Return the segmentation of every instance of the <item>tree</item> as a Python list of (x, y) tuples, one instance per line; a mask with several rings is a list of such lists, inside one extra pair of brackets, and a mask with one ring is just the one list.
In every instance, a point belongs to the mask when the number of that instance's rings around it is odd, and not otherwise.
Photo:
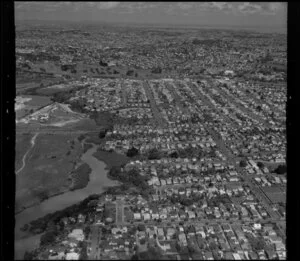
[(239, 165), (241, 166), (239, 167), (246, 167), (247, 166), (247, 162), (245, 160), (241, 160)]
[(141, 231), (145, 231), (146, 229), (145, 225), (143, 224), (139, 224), (138, 226), (138, 230)]
[(80, 253), (80, 260), (88, 260), (87, 250), (87, 246), (85, 241), (84, 243), (83, 241)]
[(158, 67), (154, 68), (150, 71), (153, 73), (158, 74), (162, 73), (162, 71), (161, 67)]
[(171, 158), (178, 158), (178, 154), (176, 150), (174, 153), (173, 151), (170, 155)]
[(90, 226), (86, 226), (84, 230), (85, 235), (88, 236), (90, 232)]
[(35, 255), (31, 252), (25, 251), (24, 258), (24, 260), (33, 260), (34, 256)]
[(108, 63), (104, 62), (101, 60), (100, 59), (99, 65), (104, 67), (108, 66)]
[(250, 243), (252, 247), (255, 251), (263, 250), (265, 246), (266, 243), (265, 242), (263, 238), (256, 239), (252, 238), (250, 241)]
[(212, 250), (216, 250), (218, 247), (216, 243), (215, 242), (211, 242), (209, 245), (209, 248)]
[(134, 147), (133, 147), (129, 149), (128, 150), (126, 155), (129, 157), (133, 157), (137, 155), (138, 155), (139, 151), (139, 150)]
[(151, 247), (145, 252), (143, 252), (139, 254), (139, 259), (146, 260), (159, 260), (161, 259), (160, 256), (159, 252), (153, 247)]
[(104, 129), (100, 131), (99, 134), (99, 138), (101, 139), (105, 138), (105, 136), (107, 131), (108, 130)]
[(42, 235), (40, 242), (41, 246), (47, 245), (53, 243), (55, 241), (56, 237), (56, 233), (53, 231), (49, 231)]
[(265, 165), (261, 162), (258, 162), (257, 165), (259, 168), (263, 168), (264, 166)]
[(287, 169), (286, 171), (286, 165), (280, 165), (273, 171), (277, 174), (282, 174), (286, 173)]
[(149, 152), (148, 157), (149, 160), (160, 159), (162, 156), (160, 152), (155, 148), (153, 150), (152, 148)]
[(134, 254), (131, 258), (131, 260), (139, 260), (139, 258), (137, 254)]
[(132, 70), (128, 70), (126, 74), (128, 76), (133, 76), (134, 75), (134, 71)]

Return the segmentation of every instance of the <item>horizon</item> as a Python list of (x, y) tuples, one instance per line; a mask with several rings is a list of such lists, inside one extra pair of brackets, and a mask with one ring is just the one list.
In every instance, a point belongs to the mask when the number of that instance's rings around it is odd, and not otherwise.
[(264, 3), (231, 2), (227, 3), (209, 2), (138, 2), (38, 2), (15, 2), (15, 21), (20, 22), (32, 21), (41, 22), (65, 23), (99, 24), (103, 23), (107, 24), (142, 25), (177, 27), (198, 27), (244, 29), (253, 29), (266, 33), (270, 30), (274, 33), (282, 33), (286, 34), (287, 28), (287, 16), (285, 3), (276, 2)]

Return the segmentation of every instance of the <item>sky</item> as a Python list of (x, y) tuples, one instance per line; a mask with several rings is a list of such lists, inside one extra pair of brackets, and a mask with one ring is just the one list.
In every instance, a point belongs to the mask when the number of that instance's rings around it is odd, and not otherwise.
[(285, 29), (287, 25), (287, 7), (286, 3), (280, 2), (15, 2), (15, 20), (50, 20), (79, 21), (130, 23), (151, 23), (155, 24), (184, 25), (215, 26), (233, 27), (237, 26), (242, 27), (279, 28), (279, 30)]

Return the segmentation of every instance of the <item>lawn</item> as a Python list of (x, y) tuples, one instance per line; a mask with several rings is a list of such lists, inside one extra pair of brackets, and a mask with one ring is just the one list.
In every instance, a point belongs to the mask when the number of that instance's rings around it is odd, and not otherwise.
[(16, 211), (19, 211), (24, 208), (37, 203), (48, 198), (48, 197), (70, 190), (71, 178), (70, 173), (79, 161), (83, 151), (81, 144), (76, 139), (76, 135), (62, 135), (39, 134), (36, 139), (35, 145), (31, 151), (27, 155), (25, 168), (17, 175), (16, 182)]

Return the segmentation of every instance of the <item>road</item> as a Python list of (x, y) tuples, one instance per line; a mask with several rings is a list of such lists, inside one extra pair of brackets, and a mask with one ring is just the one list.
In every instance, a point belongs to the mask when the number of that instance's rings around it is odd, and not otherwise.
[(182, 112), (187, 113), (189, 113), (188, 109), (183, 106), (184, 102), (183, 97), (178, 94), (174, 87), (174, 82), (170, 83), (169, 82), (165, 82), (165, 87), (170, 91), (172, 95)]
[(160, 112), (155, 102), (153, 94), (149, 85), (148, 81), (144, 80), (143, 82), (143, 86), (146, 92), (146, 94), (150, 102), (151, 107), (153, 114), (153, 115), (158, 125), (158, 126), (162, 127), (166, 127), (166, 124), (160, 113)]
[[(285, 224), (285, 220), (279, 219), (268, 218), (266, 219), (260, 219), (258, 218), (254, 220), (248, 220), (224, 219), (191, 219), (187, 221), (177, 220), (163, 220), (160, 222), (150, 220), (146, 222), (144, 221), (135, 221), (134, 223), (135, 225), (142, 224), (149, 226), (155, 226), (164, 227), (176, 225), (176, 226), (180, 225), (180, 223), (184, 222), (184, 225), (194, 225), (198, 224), (203, 225), (212, 225), (217, 224), (221, 225), (228, 224), (237, 225), (258, 223), (265, 224), (273, 223), (280, 224), (281, 226)], [(127, 222), (123, 222), (123, 223), (118, 225), (129, 225), (132, 223)], [(283, 228), (280, 229), (283, 230)]]
[[(242, 174), (246, 184), (250, 187), (251, 190), (260, 201), (262, 205), (267, 211), (272, 218), (278, 218), (280, 217), (278, 213), (274, 211), (270, 205), (271, 202), (261, 190), (260, 188), (255, 185), (252, 181), (252, 176), (246, 173), (245, 173), (244, 169), (241, 168), (237, 162), (237, 159), (226, 146), (224, 142), (219, 136), (216, 132), (216, 131), (206, 124), (205, 128), (206, 128), (215, 141), (218, 147), (221, 151), (227, 158), (229, 162), (235, 166), (238, 172), (238, 173)], [(203, 100), (203, 102), (212, 108), (214, 108), (213, 104), (210, 103), (210, 102), (203, 98), (203, 97), (199, 90), (194, 86), (194, 87), (192, 87), (195, 93), (199, 98)]]
[[(199, 85), (195, 83), (189, 83), (189, 85), (191, 89), (203, 103), (205, 105), (211, 108), (213, 112), (214, 111), (216, 110), (215, 105), (212, 104), (210, 100), (203, 96), (199, 89)], [(235, 128), (239, 128), (239, 125), (228, 117), (226, 115), (222, 114), (221, 116), (229, 125), (234, 127)], [(234, 133), (235, 137), (237, 141), (241, 139)], [(216, 113), (220, 114), (219, 112)], [(209, 94), (208, 96), (210, 97)]]
[(127, 97), (126, 88), (124, 83), (124, 79), (122, 77), (121, 84), (122, 100), (123, 106), (126, 107), (127, 105)]
[(16, 175), (17, 175), (23, 170), (26, 165), (26, 158), (29, 152), (31, 151), (35, 144), (35, 141), (39, 133), (37, 133), (32, 137), (31, 142), (31, 146), (24, 155), (22, 161), (22, 166), (17, 172), (16, 170)]
[(92, 225), (91, 228), (90, 237), (91, 247), (91, 251), (89, 255), (89, 260), (99, 260), (100, 258), (101, 250), (100, 252), (99, 244), (101, 240), (102, 232), (101, 227), (97, 225)]
[(124, 219), (124, 204), (123, 206), (124, 202), (123, 201), (117, 200), (116, 203), (116, 224), (122, 224)]

